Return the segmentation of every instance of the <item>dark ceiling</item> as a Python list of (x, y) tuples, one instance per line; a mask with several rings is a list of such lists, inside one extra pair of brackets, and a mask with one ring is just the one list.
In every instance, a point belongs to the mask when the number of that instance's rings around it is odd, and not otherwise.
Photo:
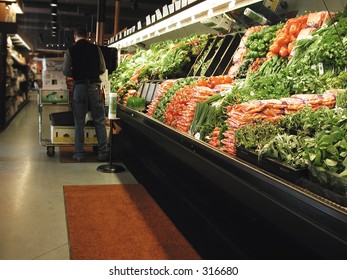
[[(96, 33), (96, 24), (98, 20), (98, 12), (99, 0), (58, 0), (57, 11), (57, 31), (56, 36), (52, 36), (52, 25), (51, 21), (52, 17), (51, 13), (52, 9), (50, 5), (51, 0), (22, 0), (24, 7), (24, 14), (17, 15), (17, 19), (18, 27), (30, 41), (36, 50), (59, 49), (66, 49), (72, 42), (73, 29), (78, 26), (85, 26), (88, 32)], [(166, 4), (171, 4), (172, 0), (121, 0), (119, 3), (119, 30), (136, 25), (138, 21), (145, 21), (146, 16), (154, 14), (156, 9), (160, 9)], [(105, 0), (104, 38), (107, 38), (114, 35), (115, 5), (116, 0)]]

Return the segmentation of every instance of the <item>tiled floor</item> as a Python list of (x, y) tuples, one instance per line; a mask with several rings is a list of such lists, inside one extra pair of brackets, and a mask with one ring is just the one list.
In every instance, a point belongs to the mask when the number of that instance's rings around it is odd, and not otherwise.
[(37, 101), (30, 101), (12, 121), (6, 129), (0, 133), (0, 260), (28, 260), (37, 259), (64, 260), (69, 259), (68, 241), (64, 207), (63, 186), (67, 185), (136, 183), (135, 178), (127, 171), (116, 174), (102, 173), (95, 170), (101, 163), (60, 163), (58, 149), (57, 147), (55, 157), (47, 157), (46, 150), (39, 142)]

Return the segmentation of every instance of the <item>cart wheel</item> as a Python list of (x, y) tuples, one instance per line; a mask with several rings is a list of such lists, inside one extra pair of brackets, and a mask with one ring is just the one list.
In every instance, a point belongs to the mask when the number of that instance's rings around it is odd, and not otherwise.
[(54, 147), (47, 147), (47, 155), (50, 157), (54, 157), (55, 153)]

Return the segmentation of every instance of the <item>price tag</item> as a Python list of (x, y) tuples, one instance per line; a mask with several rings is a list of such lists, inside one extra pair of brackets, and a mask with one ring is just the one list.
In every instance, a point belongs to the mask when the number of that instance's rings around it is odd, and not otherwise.
[(155, 12), (157, 20), (159, 20), (163, 17), (162, 16), (160, 9), (157, 9)]
[(151, 24), (151, 18), (149, 14), (147, 17), (146, 15), (146, 24), (147, 26)]
[(323, 63), (318, 63), (318, 67), (319, 75), (323, 75), (324, 73), (324, 68)]
[(163, 8), (163, 17), (165, 17), (169, 15), (169, 13), (168, 6), (166, 5), (164, 6), (163, 6), (162, 10)]
[(171, 14), (173, 14), (175, 10), (175, 8), (174, 4), (170, 4), (168, 7), (170, 15)]
[(138, 30), (142, 29), (142, 26), (141, 21), (138, 21), (137, 24), (137, 28)]
[(175, 9), (177, 12), (180, 8), (181, 10), (181, 1), (177, 1), (176, 3), (175, 1)]

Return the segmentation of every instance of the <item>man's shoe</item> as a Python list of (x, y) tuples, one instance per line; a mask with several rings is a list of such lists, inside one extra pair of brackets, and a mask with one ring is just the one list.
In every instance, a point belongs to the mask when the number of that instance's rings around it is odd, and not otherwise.
[(98, 156), (98, 160), (101, 162), (105, 162), (109, 160), (109, 154), (102, 154)]
[(105, 162), (109, 160), (110, 154), (110, 150), (107, 146), (106, 148), (99, 152), (98, 157), (99, 161), (101, 162)]
[(75, 154), (71, 157), (76, 161), (79, 162), (84, 162), (85, 159), (84, 156)]

